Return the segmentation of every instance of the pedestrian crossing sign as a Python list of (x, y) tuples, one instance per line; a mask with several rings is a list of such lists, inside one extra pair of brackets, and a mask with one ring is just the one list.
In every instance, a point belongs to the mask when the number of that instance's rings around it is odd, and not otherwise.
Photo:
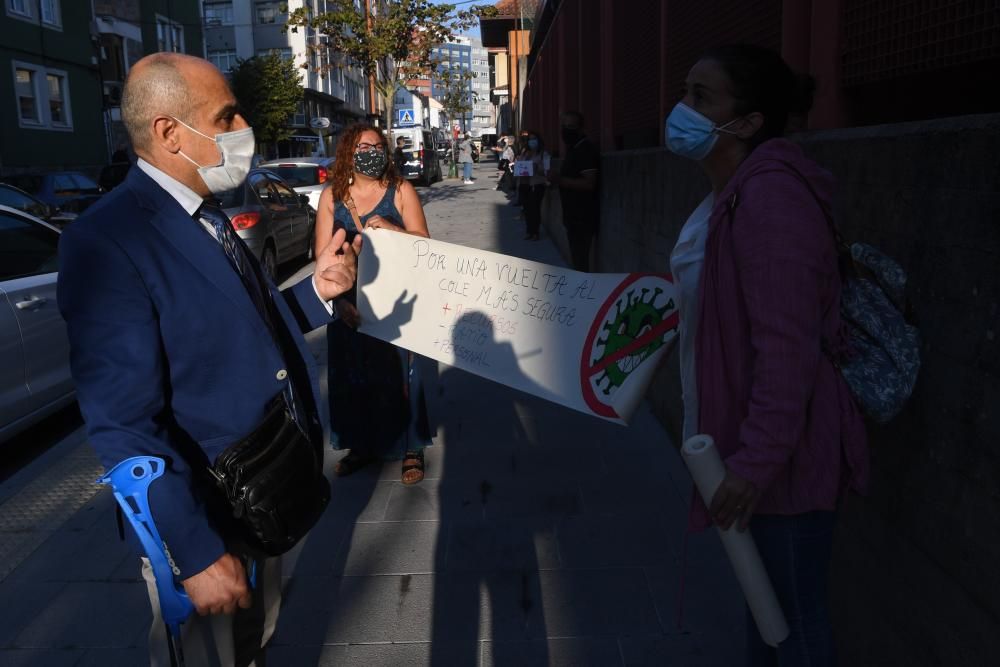
[(398, 125), (402, 126), (407, 125), (415, 125), (414, 117), (414, 113), (412, 109), (397, 109), (398, 115)]

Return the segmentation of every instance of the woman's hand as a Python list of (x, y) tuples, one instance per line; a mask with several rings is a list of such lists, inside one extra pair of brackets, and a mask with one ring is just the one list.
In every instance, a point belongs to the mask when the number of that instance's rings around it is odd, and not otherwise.
[(365, 229), (388, 229), (394, 231), (400, 232), (405, 230), (380, 216), (374, 215), (365, 224)]
[(345, 299), (341, 299), (335, 302), (335, 306), (339, 319), (352, 329), (356, 329), (361, 322), (360, 314), (354, 305)]
[(727, 466), (725, 477), (713, 496), (709, 509), (710, 514), (717, 526), (723, 530), (727, 530), (738, 520), (737, 528), (741, 532), (745, 531), (748, 526), (756, 505), (759, 499), (760, 493), (753, 483), (735, 474)]

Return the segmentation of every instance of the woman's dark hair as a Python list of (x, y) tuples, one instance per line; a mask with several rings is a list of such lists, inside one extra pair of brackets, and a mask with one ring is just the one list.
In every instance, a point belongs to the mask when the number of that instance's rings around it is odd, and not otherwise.
[(702, 55), (701, 59), (717, 62), (730, 78), (735, 99), (734, 111), (741, 116), (757, 111), (764, 116), (764, 124), (751, 141), (754, 146), (772, 138), (784, 136), (790, 116), (804, 116), (811, 109), (815, 90), (815, 80), (809, 74), (795, 74), (778, 53), (760, 46), (745, 44), (735, 44), (717, 47), (709, 50)]

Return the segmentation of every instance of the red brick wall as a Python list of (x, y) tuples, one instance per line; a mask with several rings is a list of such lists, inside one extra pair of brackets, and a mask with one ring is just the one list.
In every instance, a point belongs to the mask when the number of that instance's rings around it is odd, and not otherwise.
[(666, 70), (668, 99), (672, 100), (671, 106), (683, 96), (683, 87), (686, 75), (701, 53), (713, 46), (737, 42), (754, 44), (781, 51), (781, 22), (782, 0), (755, 0), (751, 2), (731, 2), (727, 0), (705, 0), (695, 3), (678, 0), (669, 0), (667, 10), (667, 55)]

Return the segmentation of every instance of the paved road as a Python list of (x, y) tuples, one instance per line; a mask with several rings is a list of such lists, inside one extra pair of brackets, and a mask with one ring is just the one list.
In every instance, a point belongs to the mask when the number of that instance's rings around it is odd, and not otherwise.
[[(728, 666), (737, 664), (744, 633), (743, 607), (714, 534), (691, 535), (687, 548), (683, 620), (678, 619), (683, 534), (690, 483), (670, 440), (646, 408), (641, 408), (629, 428), (611, 425), (442, 366), (436, 411), (441, 423), (435, 446), (427, 450), (428, 479), (412, 488), (400, 485), (398, 462), (333, 481), (331, 507), (304, 544), (286, 560), (284, 609), (269, 657), (273, 665), (568, 665), (630, 665)], [(144, 665), (149, 612), (135, 557), (118, 541), (110, 495), (91, 484), (101, 469), (78, 428), (0, 486), (0, 665)], [(523, 224), (505, 196), (492, 190), (492, 164), (477, 165), (474, 186), (451, 180), (421, 190), (432, 235), (447, 241), (556, 264), (563, 263), (550, 241), (525, 242)], [(321, 331), (308, 337), (322, 361), (325, 340)], [(306, 266), (288, 279), (309, 273)], [(328, 467), (341, 455), (331, 452)]]

